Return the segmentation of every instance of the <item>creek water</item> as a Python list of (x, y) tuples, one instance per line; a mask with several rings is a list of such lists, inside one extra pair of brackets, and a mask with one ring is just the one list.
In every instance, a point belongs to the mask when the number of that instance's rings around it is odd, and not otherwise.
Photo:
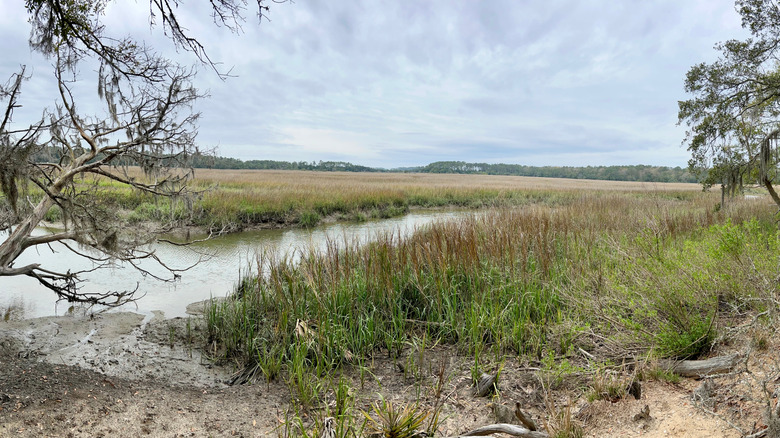
[[(163, 282), (142, 274), (127, 264), (119, 264), (83, 275), (83, 292), (123, 291), (138, 288), (136, 295), (142, 298), (111, 311), (131, 311), (148, 315), (155, 311), (162, 311), (166, 317), (185, 316), (187, 304), (229, 294), (242, 275), (255, 264), (256, 254), (264, 252), (279, 256), (303, 251), (323, 249), (329, 240), (337, 243), (354, 241), (367, 242), (386, 232), (409, 234), (417, 228), (438, 220), (451, 219), (469, 214), (461, 211), (412, 213), (402, 217), (361, 223), (333, 223), (310, 229), (263, 230), (235, 233), (184, 246), (178, 246), (162, 243), (153, 245), (154, 252), (169, 266), (179, 269), (195, 265), (174, 282)], [(54, 294), (30, 277), (0, 277), (0, 318), (11, 319), (31, 318), (66, 314), (74, 310), (67, 301), (57, 302)], [(60, 243), (25, 252), (16, 262), (16, 267), (35, 262), (50, 270), (66, 272), (93, 268), (93, 264), (89, 260), (74, 255)], [(164, 272), (152, 263), (142, 263), (142, 267), (160, 275)], [(44, 234), (45, 230), (36, 230), (36, 234)]]

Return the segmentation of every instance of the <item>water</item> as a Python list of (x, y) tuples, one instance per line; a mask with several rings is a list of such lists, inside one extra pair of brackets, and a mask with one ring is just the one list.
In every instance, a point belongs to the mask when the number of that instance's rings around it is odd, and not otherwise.
[[(84, 275), (83, 292), (99, 292), (138, 289), (138, 295), (144, 294), (142, 298), (117, 309), (150, 315), (152, 311), (163, 311), (166, 317), (185, 316), (187, 304), (215, 297), (226, 296), (254, 261), (256, 253), (264, 251), (279, 255), (290, 254), (311, 248), (322, 249), (329, 238), (338, 242), (357, 240), (361, 242), (369, 241), (379, 234), (391, 231), (407, 235), (416, 228), (437, 220), (464, 216), (464, 212), (413, 213), (403, 217), (355, 224), (347, 223), (331, 224), (312, 229), (266, 230), (236, 233), (185, 246), (176, 246), (162, 243), (154, 246), (155, 253), (169, 266), (180, 269), (196, 264), (193, 268), (181, 274), (181, 278), (174, 282), (163, 282), (144, 275), (126, 265), (118, 265)], [(21, 319), (65, 314), (73, 310), (67, 302), (57, 302), (54, 293), (40, 285), (34, 278), (20, 277), (0, 277), (0, 318)], [(16, 267), (38, 262), (48, 269), (65, 272), (69, 270), (88, 269), (94, 266), (88, 260), (75, 256), (61, 245), (56, 245), (26, 251), (16, 262)], [(143, 267), (158, 275), (165, 272), (149, 263), (143, 263)]]

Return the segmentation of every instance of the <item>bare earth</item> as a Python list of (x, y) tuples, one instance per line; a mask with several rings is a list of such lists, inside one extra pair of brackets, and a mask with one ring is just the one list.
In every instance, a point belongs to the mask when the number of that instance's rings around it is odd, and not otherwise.
[[(0, 437), (137, 437), (284, 436), (284, 423), (293, 409), (290, 391), (281, 378), (275, 382), (236, 386), (225, 385), (233, 369), (214, 366), (203, 359), (192, 341), (203, 332), (196, 319), (188, 320), (152, 318), (130, 313), (117, 313), (83, 317), (54, 317), (0, 323)], [(772, 405), (777, 401), (760, 390), (760, 376), (771, 376), (771, 370), (761, 367), (777, 358), (775, 340), (770, 348), (751, 356), (746, 374), (744, 364), (740, 365), (741, 372), (711, 380), (713, 388), (707, 400), (694, 402), (691, 396), (702, 382), (690, 379), (674, 384), (658, 381), (643, 381), (640, 401), (630, 396), (616, 402), (604, 401), (587, 402), (580, 389), (588, 382), (575, 383), (552, 393), (553, 409), (570, 411), (573, 418), (584, 426), (585, 436), (612, 437), (634, 436), (653, 437), (741, 437), (734, 425), (747, 434), (765, 428), (762, 413), (767, 399)], [(444, 347), (425, 357), (423, 384), (403, 372), (403, 363), (378, 356), (362, 383), (357, 372), (347, 371), (357, 396), (356, 408), (368, 411), (379, 393), (390, 400), (414, 400), (418, 397), (425, 403), (443, 402), (441, 436), (449, 436), (508, 419), (497, 417), (492, 403), (513, 405), (516, 400), (541, 426), (551, 411), (535, 368), (507, 361), (500, 382), (500, 397), (477, 398), (473, 394), (469, 360)], [(325, 416), (317, 409), (303, 413), (305, 427), (311, 427), (311, 418)], [(436, 370), (446, 369), (437, 395)], [(634, 418), (647, 405), (650, 417)], [(767, 377), (772, 392), (776, 383)]]

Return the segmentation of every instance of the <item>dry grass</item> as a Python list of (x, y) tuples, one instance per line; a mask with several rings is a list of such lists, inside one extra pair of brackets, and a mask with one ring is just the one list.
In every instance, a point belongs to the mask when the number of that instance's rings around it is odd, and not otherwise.
[(203, 197), (200, 204), (205, 213), (201, 216), (211, 218), (220, 223), (259, 224), (266, 223), (314, 225), (323, 218), (334, 216), (340, 219), (355, 220), (396, 216), (407, 212), (409, 208), (429, 208), (444, 207), (477, 208), (539, 204), (556, 205), (567, 204), (586, 194), (599, 193), (630, 193), (637, 197), (661, 192), (676, 196), (689, 196), (701, 190), (696, 184), (653, 184), (643, 183), (479, 175), (316, 172), (295, 171), (225, 170), (197, 170), (195, 185), (202, 189), (212, 188)]
[[(385, 218), (401, 215), (413, 208), (441, 208), (446, 207), (469, 208), (500, 207), (536, 204), (553, 205), (568, 205), (584, 196), (621, 193), (636, 197), (654, 197), (660, 194), (667, 198), (694, 199), (701, 188), (695, 184), (626, 182), (481, 175), (327, 172), (263, 170), (221, 170), (197, 169), (190, 185), (199, 195), (193, 201), (161, 200), (112, 184), (104, 184), (104, 195), (113, 199), (119, 208), (132, 211), (129, 219), (137, 221), (175, 221), (221, 229), (238, 229), (248, 226), (312, 226), (327, 218), (358, 221), (374, 218)], [(138, 169), (128, 169), (130, 177), (143, 178)]]
[(423, 189), (451, 191), (469, 190), (572, 190), (625, 191), (643, 192), (700, 191), (701, 185), (686, 183), (657, 183), (549, 178), (512, 176), (444, 174), (398, 173), (315, 172), (311, 171), (259, 170), (232, 170), (196, 169), (195, 176), (198, 183), (263, 187), (281, 189), (292, 191), (316, 189), (356, 191), (391, 190), (415, 190)]

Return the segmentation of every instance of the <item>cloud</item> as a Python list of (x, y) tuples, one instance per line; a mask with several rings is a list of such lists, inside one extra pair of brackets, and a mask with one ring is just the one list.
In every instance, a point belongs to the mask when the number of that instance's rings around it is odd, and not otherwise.
[[(435, 0), (420, 2), (387, 2), (361, 1), (271, 3), (270, 20), (259, 23), (250, 9), (239, 36), (212, 24), (207, 4), (189, 5), (180, 11), (185, 26), (205, 44), (210, 56), (237, 77), (222, 81), (210, 69), (201, 67), (197, 85), (211, 94), (195, 108), (202, 113), (199, 141), (208, 146), (219, 146), (222, 154), (248, 159), (337, 160), (388, 167), (416, 165), (438, 160), (504, 161), (542, 165), (650, 164), (685, 165), (688, 155), (679, 145), (683, 133), (676, 125), (676, 101), (686, 98), (681, 87), (684, 74), (692, 64), (715, 59), (714, 42), (745, 36), (732, 3), (707, 0), (636, 2), (554, 0), (546, 2)], [(0, 0), (5, 14), (0, 20), (4, 56), (0, 62), (0, 72), (5, 78), (22, 63), (34, 66), (35, 76), (24, 88), (29, 107), (53, 106), (47, 61), (28, 51), (26, 14), (19, 1)], [(107, 29), (117, 34), (132, 33), (186, 64), (195, 61), (191, 53), (176, 52), (158, 27), (150, 29), (147, 4), (119, 0), (106, 12)]]

